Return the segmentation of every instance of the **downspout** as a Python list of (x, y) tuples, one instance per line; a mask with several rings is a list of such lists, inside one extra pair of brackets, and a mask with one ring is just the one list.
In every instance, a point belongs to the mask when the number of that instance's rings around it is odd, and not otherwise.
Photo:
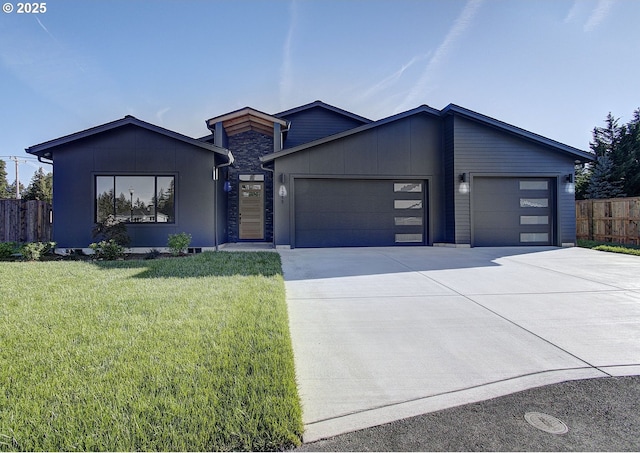
[(219, 169), (232, 165), (234, 161), (233, 156), (230, 152), (227, 156), (228, 162), (225, 163), (218, 166), (214, 166), (215, 179), (214, 188), (214, 238), (215, 252), (219, 251), (217, 223), (217, 217), (218, 205), (217, 207), (218, 199), (218, 191), (217, 187), (219, 174)]

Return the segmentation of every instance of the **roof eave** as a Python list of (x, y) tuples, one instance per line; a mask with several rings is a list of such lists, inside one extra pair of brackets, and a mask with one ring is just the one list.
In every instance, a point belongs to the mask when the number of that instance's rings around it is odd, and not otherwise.
[(26, 148), (25, 151), (30, 154), (53, 159), (52, 149), (63, 145), (126, 125), (134, 125), (196, 146), (223, 156), (231, 163), (235, 159), (229, 150), (164, 128), (146, 122), (129, 115), (123, 118), (78, 132), (51, 140)]

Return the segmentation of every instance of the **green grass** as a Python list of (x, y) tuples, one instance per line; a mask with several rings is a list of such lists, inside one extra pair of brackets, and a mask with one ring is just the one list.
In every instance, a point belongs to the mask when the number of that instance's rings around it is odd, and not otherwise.
[(299, 444), (302, 432), (301, 410), (296, 389), (293, 360), (279, 255), (272, 253), (220, 253), (205, 253), (187, 258), (140, 261), (91, 262), (65, 261), (0, 263), (0, 450), (128, 451), (277, 450)]
[(582, 240), (578, 240), (578, 246), (580, 247), (592, 249), (600, 251), (633, 255), (640, 256), (640, 246), (618, 244), (606, 243), (595, 241)]

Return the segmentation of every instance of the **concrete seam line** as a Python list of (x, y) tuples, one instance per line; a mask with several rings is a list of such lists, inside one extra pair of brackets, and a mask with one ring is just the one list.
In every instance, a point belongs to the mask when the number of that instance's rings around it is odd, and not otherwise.
[(348, 412), (342, 414), (305, 423), (305, 425), (313, 425), (354, 415), (392, 407), (414, 402), (420, 401), (447, 395), (452, 395), (470, 390), (477, 389), (505, 382), (513, 381), (527, 377), (557, 372), (595, 369), (607, 375), (595, 379), (609, 378), (614, 377), (609, 374), (593, 366), (581, 367), (561, 368), (534, 372), (488, 382), (454, 390), (447, 391), (396, 402), (381, 405), (365, 409)]

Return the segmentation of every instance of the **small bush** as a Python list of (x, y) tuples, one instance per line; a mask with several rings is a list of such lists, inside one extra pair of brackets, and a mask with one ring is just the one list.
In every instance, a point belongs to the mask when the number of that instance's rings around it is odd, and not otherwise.
[(177, 234), (170, 234), (168, 237), (168, 246), (171, 253), (175, 256), (181, 255), (185, 253), (189, 246), (191, 242), (192, 238), (191, 234), (185, 233), (184, 232)]
[(158, 250), (154, 248), (155, 249), (151, 249), (144, 257), (145, 260), (150, 260), (158, 258), (161, 254), (162, 253)]
[(13, 242), (0, 242), (0, 259), (9, 259), (15, 254), (19, 252), (19, 248), (17, 243)]
[(23, 258), (29, 261), (39, 261), (43, 255), (49, 253), (55, 248), (56, 242), (33, 242), (24, 244), (20, 249), (20, 253), (22, 254)]
[(114, 215), (109, 215), (103, 220), (97, 223), (93, 230), (93, 237), (102, 241), (113, 241), (125, 248), (129, 246), (130, 242), (130, 238), (127, 231), (127, 226), (125, 222), (116, 219)]
[(113, 239), (107, 241), (101, 241), (97, 243), (93, 243), (88, 246), (95, 252), (95, 257), (98, 259), (111, 260), (115, 260), (124, 257), (125, 247), (119, 244)]

